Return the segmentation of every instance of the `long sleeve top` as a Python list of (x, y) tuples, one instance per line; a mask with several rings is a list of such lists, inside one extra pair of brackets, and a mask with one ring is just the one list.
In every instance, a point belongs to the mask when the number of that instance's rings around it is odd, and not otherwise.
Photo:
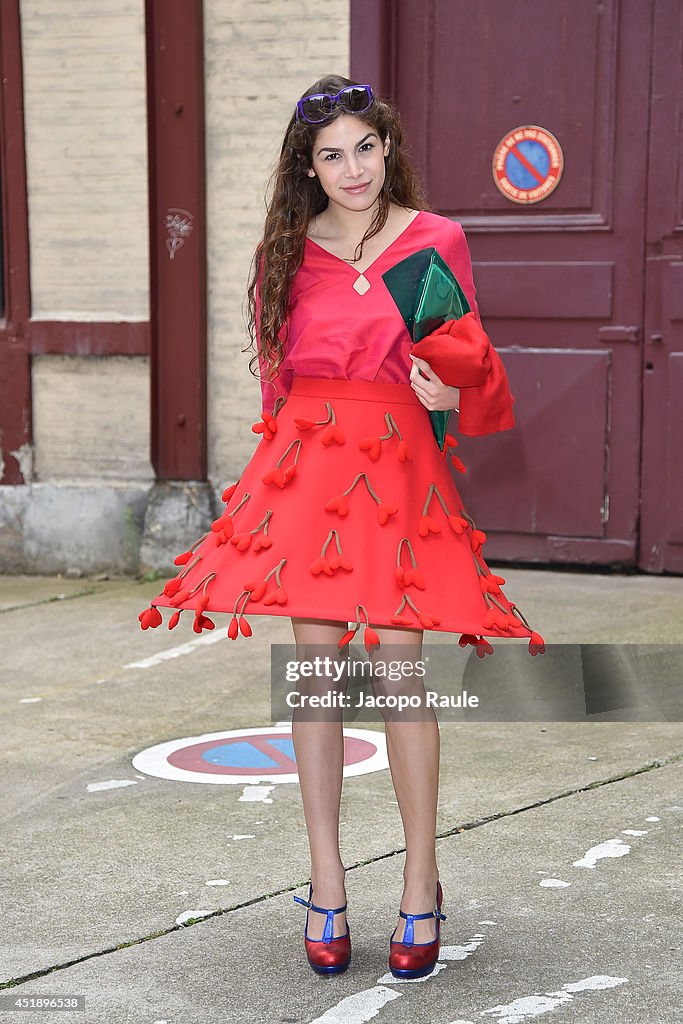
[[(288, 395), (294, 375), (374, 381), (386, 383), (409, 383), (412, 363), (409, 357), (412, 341), (403, 319), (382, 278), (382, 274), (415, 251), (433, 245), (455, 274), (476, 318), (480, 322), (469, 251), (462, 226), (457, 222), (428, 211), (420, 211), (363, 273), (370, 286), (362, 295), (353, 286), (359, 275), (352, 265), (307, 238), (303, 260), (293, 282), (286, 328), (282, 335), (286, 340), (285, 355), (276, 377), (270, 382), (261, 359), (262, 412), (272, 411), (275, 399)], [(508, 413), (501, 418), (490, 406), (484, 421), (475, 414), (476, 399), (485, 399), (484, 393), (476, 396), (461, 393), (460, 430), (467, 433), (486, 433), (513, 425), (510, 395)], [(463, 425), (463, 398), (470, 407), (469, 424)], [(259, 303), (257, 286), (257, 339)], [(496, 369), (504, 375), (499, 359)], [(467, 392), (484, 390), (469, 388)]]

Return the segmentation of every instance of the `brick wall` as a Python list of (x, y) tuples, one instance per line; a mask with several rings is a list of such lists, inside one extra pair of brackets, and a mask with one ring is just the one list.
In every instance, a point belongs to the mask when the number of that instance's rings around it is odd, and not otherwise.
[(296, 99), (314, 80), (327, 73), (349, 74), (349, 0), (253, 0), (247, 5), (215, 0), (205, 0), (207, 199), (209, 280), (209, 475), (216, 486), (235, 478), (254, 449), (257, 439), (248, 429), (260, 412), (260, 386), (248, 371), (249, 353), (241, 352), (247, 337), (242, 315), (250, 258), (262, 230), (264, 190)]

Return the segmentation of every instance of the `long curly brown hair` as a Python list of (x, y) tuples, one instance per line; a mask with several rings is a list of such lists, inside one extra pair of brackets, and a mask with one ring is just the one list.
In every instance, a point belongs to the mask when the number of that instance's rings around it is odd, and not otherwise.
[[(302, 262), (309, 221), (327, 207), (328, 199), (318, 179), (306, 173), (312, 165), (313, 148), (319, 130), (346, 112), (337, 105), (328, 119), (322, 125), (311, 125), (296, 119), (296, 109), (286, 129), (278, 161), (268, 186), (264, 232), (252, 259), (247, 295), (247, 323), (250, 341), (243, 351), (256, 350), (249, 363), (250, 372), (256, 377), (259, 358), (269, 373), (268, 380), (276, 376), (284, 355), (286, 343), (286, 323), (293, 280)], [(383, 144), (388, 134), (392, 143), (385, 161), (385, 179), (371, 224), (361, 240), (354, 255), (355, 261), (360, 260), (364, 242), (385, 227), (391, 203), (407, 209), (428, 210), (423, 187), (402, 146), (403, 135), (398, 111), (389, 103), (374, 95), (372, 105), (358, 117), (379, 134)], [(301, 97), (319, 93), (336, 94), (346, 86), (360, 84), (342, 76), (328, 75), (315, 82)]]

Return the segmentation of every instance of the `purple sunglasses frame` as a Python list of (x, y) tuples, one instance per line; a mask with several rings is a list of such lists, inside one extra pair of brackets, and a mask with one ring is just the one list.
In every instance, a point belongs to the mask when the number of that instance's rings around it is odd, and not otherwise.
[[(331, 101), (332, 111), (336, 105), (340, 105), (347, 113), (354, 114), (361, 114), (366, 112), (372, 104), (374, 96), (371, 86), (367, 84), (359, 85), (346, 86), (335, 95), (327, 93), (319, 93), (306, 96), (299, 100), (296, 105), (297, 115), (299, 119), (309, 124), (323, 124), (329, 115), (327, 115), (320, 120), (312, 120), (305, 115), (303, 107), (305, 103), (309, 103), (310, 101), (323, 98)], [(348, 91), (362, 89), (366, 91), (368, 101), (367, 105), (361, 110), (356, 111), (350, 110), (339, 100)]]

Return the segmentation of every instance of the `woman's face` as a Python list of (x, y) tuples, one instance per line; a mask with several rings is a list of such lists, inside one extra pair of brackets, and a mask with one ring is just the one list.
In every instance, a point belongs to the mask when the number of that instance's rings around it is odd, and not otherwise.
[(371, 208), (380, 194), (385, 176), (384, 158), (389, 152), (390, 141), (388, 137), (383, 145), (377, 130), (355, 115), (343, 115), (318, 131), (312, 150), (312, 167), (307, 171), (310, 176), (317, 175), (323, 189), (330, 201), (347, 210), (364, 211)]

